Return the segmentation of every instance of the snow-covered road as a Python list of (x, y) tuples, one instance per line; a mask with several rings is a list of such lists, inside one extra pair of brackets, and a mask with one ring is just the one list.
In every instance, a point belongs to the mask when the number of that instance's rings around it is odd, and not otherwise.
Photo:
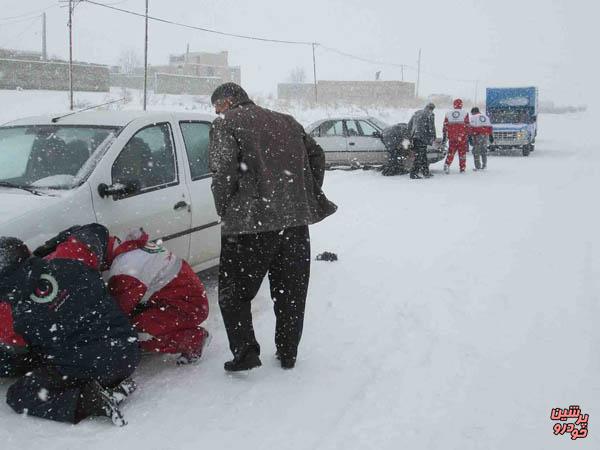
[[(193, 367), (179, 367), (158, 357), (145, 359), (137, 377), (140, 389), (124, 408), (130, 425), (119, 430), (102, 421), (89, 420), (75, 427), (17, 416), (6, 406), (0, 406), (0, 449), (142, 449), (146, 450), (191, 449), (473, 449), (600, 449), (600, 328), (594, 326), (600, 318), (600, 214), (596, 197), (600, 191), (600, 147), (593, 141), (594, 123), (591, 114), (580, 116), (541, 116), (538, 148), (528, 159), (514, 154), (491, 156), (487, 173), (473, 172), (470, 153), (468, 173), (443, 175), (440, 163), (433, 166), (435, 178), (416, 182), (404, 176), (386, 178), (375, 172), (327, 172), (325, 192), (340, 206), (337, 215), (312, 228), (313, 254), (326, 250), (338, 253), (337, 263), (314, 262), (303, 340), (296, 369), (284, 372), (275, 364), (273, 339), (274, 319), (266, 285), (254, 302), (255, 326), (263, 351), (263, 367), (244, 375), (225, 375), (221, 364), (229, 357), (225, 334), (218, 311), (214, 283), (210, 289), (212, 313), (208, 326), (214, 337), (202, 363)], [(573, 442), (566, 436), (553, 436), (550, 409), (577, 404), (589, 416), (589, 437)], [(3, 399), (9, 382), (0, 380), (0, 395)]]

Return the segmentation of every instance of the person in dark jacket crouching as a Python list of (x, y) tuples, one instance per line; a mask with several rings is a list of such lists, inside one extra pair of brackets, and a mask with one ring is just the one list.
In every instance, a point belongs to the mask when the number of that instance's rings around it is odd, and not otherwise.
[(316, 223), (335, 212), (337, 207), (327, 199), (321, 188), (324, 180), (325, 159), (323, 151), (293, 117), (262, 108), (254, 104), (239, 84), (227, 83), (215, 89), (211, 99), (217, 114), (224, 116), (213, 121), (209, 147), (209, 160), (213, 176), (212, 189), (217, 210), (222, 222), (222, 239), (219, 279), (219, 303), (234, 359), (224, 365), (226, 371), (248, 370), (261, 365), (260, 348), (254, 334), (251, 312), (251, 301), (256, 295), (264, 277), (268, 272), (276, 319), (275, 342), (282, 368), (294, 368), (303, 326), (305, 304), (310, 272), (310, 241), (308, 225)]
[(7, 402), (15, 412), (62, 422), (77, 423), (88, 416), (107, 416), (115, 425), (122, 426), (126, 424), (118, 405), (136, 386), (130, 378), (139, 361), (137, 335), (115, 301), (108, 295), (99, 270), (102, 263), (92, 250), (94, 243), (82, 242), (76, 239), (70, 240), (63, 254), (52, 254), (44, 258), (30, 255), (26, 246), (17, 238), (0, 238), (0, 353), (0, 376), (18, 376), (17, 381), (8, 388)]

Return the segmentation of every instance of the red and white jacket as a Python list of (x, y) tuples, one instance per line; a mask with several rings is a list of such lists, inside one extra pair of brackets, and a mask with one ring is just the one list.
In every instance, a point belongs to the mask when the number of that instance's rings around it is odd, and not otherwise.
[(125, 313), (130, 316), (135, 313), (136, 308), (147, 306), (173, 306), (182, 312), (198, 318), (204, 320), (208, 312), (208, 301), (204, 287), (200, 280), (188, 263), (161, 246), (153, 243), (148, 242), (149, 236), (142, 230), (129, 234), (122, 243), (117, 243), (112, 252), (112, 260), (108, 276), (108, 285), (110, 293), (117, 301)]
[(489, 118), (485, 114), (479, 113), (470, 115), (470, 135), (480, 135), (489, 136), (493, 134), (493, 128)]
[(466, 111), (462, 109), (462, 100), (458, 99), (454, 101), (454, 109), (446, 113), (443, 128), (443, 135), (451, 142), (465, 142), (468, 140), (469, 132), (469, 115)]

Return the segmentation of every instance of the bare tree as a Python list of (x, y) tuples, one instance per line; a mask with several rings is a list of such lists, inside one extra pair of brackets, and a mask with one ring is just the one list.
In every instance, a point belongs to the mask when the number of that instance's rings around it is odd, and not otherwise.
[(121, 68), (122, 72), (126, 74), (133, 74), (136, 68), (142, 67), (141, 59), (139, 55), (135, 49), (131, 48), (126, 48), (121, 51), (119, 58), (118, 63)]
[(289, 82), (299, 84), (304, 83), (306, 80), (306, 75), (305, 70), (301, 67), (297, 67), (293, 69), (289, 72), (288, 78)]

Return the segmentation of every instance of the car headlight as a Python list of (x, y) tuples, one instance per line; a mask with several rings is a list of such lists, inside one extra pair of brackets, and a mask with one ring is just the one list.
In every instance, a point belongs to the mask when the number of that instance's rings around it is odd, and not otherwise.
[(404, 139), (401, 144), (403, 149), (407, 150), (409, 148), (410, 144), (410, 140), (406, 139)]
[(518, 132), (517, 133), (517, 137), (519, 140), (523, 140), (528, 139), (529, 135), (528, 131), (526, 130), (522, 130)]

